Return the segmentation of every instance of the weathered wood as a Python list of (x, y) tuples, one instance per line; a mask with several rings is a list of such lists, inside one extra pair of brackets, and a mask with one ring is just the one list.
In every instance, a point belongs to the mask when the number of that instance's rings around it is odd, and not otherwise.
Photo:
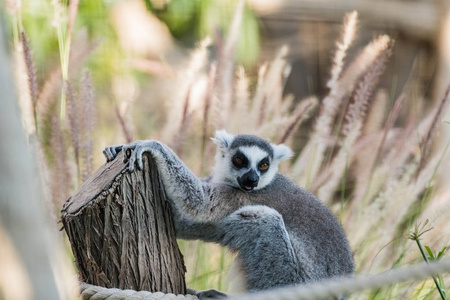
[(342, 19), (345, 14), (355, 10), (357, 11), (362, 22), (381, 28), (387, 29), (396, 28), (411, 37), (426, 41), (434, 41), (439, 31), (440, 22), (442, 15), (443, 6), (441, 2), (429, 1), (404, 1), (400, 0), (378, 1), (342, 0), (338, 1), (330, 0), (284, 0), (273, 6), (256, 5), (251, 6), (262, 19), (269, 19), (291, 20), (305, 21), (309, 20), (341, 23)]
[(94, 173), (65, 204), (62, 210), (62, 221), (70, 242), (81, 279), (88, 283), (105, 287), (113, 287), (122, 289), (145, 290), (153, 292), (160, 291), (165, 293), (186, 294), (185, 277), (185, 268), (182, 255), (177, 246), (170, 208), (165, 196), (155, 163), (151, 156), (144, 155), (144, 171), (135, 170), (132, 174), (127, 171), (128, 164), (122, 163), (122, 155), (118, 155), (114, 161), (107, 163)]

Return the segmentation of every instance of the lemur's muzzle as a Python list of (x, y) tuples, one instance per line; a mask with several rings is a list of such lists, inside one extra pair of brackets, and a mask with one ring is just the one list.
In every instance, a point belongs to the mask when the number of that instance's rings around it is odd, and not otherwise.
[(241, 188), (246, 191), (250, 191), (254, 189), (258, 184), (259, 180), (259, 177), (255, 170), (251, 169), (251, 170), (244, 174), (243, 176), (239, 177), (238, 178), (238, 182)]

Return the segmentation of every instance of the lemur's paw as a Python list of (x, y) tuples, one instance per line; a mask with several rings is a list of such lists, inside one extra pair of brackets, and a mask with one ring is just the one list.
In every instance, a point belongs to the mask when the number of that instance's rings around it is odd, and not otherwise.
[[(138, 166), (141, 171), (142, 167), (142, 158), (137, 157), (136, 152), (138, 147), (137, 142), (135, 142), (130, 144), (124, 145), (123, 150), (123, 162), (125, 163), (129, 162), (128, 170), (130, 173), (134, 171), (136, 161), (138, 161), (139, 166)], [(139, 160), (141, 160), (140, 162), (139, 164)]]
[(117, 155), (122, 149), (124, 145), (112, 145), (114, 146), (109, 146), (104, 149), (103, 152), (104, 155), (108, 163), (109, 162), (113, 160), (114, 160)]
[(155, 146), (159, 144), (157, 141), (149, 140), (143, 140), (141, 141), (137, 141), (123, 146), (124, 158), (124, 162), (129, 161), (129, 172), (133, 172), (135, 168), (136, 164), (139, 171), (143, 169), (143, 159), (142, 161), (143, 154), (147, 152), (154, 153), (155, 149)]
[(134, 150), (136, 147), (137, 146), (133, 143), (131, 144), (124, 145), (122, 150), (123, 152), (123, 162), (126, 163), (130, 160), (133, 154)]
[(228, 298), (228, 295), (214, 289), (209, 289), (211, 290), (201, 291), (200, 291), (195, 294), (200, 300), (205, 299), (221, 299)]

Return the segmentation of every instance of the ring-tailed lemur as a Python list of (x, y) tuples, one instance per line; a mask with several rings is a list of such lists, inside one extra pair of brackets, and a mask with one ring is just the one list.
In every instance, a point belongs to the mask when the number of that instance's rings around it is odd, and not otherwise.
[(296, 185), (278, 172), (278, 163), (291, 157), (292, 151), (285, 145), (274, 145), (253, 135), (230, 135), (223, 130), (217, 132), (213, 141), (218, 147), (216, 155), (216, 164), (210, 177), (200, 178), (195, 176), (170, 148), (158, 141), (139, 141), (126, 145), (110, 146), (103, 151), (109, 162), (122, 150), (125, 160), (129, 159), (129, 170), (133, 171), (137, 162), (138, 168), (142, 169), (142, 154), (149, 151), (155, 158), (167, 196), (171, 203), (173, 210), (177, 237), (184, 239), (197, 239), (209, 242), (219, 243), (237, 252), (237, 259), (243, 272), (246, 287), (249, 292), (315, 281), (337, 276), (350, 276), (353, 272), (353, 258), (344, 232), (332, 213), (314, 196)]

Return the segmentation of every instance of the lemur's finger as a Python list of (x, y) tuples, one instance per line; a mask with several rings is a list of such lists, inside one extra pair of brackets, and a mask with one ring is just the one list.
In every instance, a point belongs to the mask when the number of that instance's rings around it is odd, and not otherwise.
[(112, 153), (114, 156), (115, 158), (119, 152), (121, 152), (124, 146), (125, 145), (118, 145), (110, 147), (112, 148)]
[(105, 157), (107, 162), (111, 161), (110, 160), (110, 158), (106, 149), (102, 151), (104, 152), (103, 153)]
[(103, 152), (107, 160), (107, 162), (108, 162), (112, 161), (115, 157), (115, 156), (111, 151), (112, 147), (106, 147)]
[(138, 147), (135, 149), (135, 153), (138, 166), (138, 169), (141, 170), (143, 169), (143, 163), (142, 156), (145, 150), (145, 148), (143, 147)]
[[(132, 151), (132, 152), (130, 156), (129, 157), (129, 172), (133, 172), (135, 167), (136, 156), (135, 151)], [(131, 151), (132, 150), (127, 149), (127, 151)]]
[(134, 146), (126, 145), (124, 145), (121, 149), (123, 153), (123, 162), (126, 163), (127, 163), (132, 153), (132, 149), (134, 149)]
[(110, 146), (106, 147), (103, 151), (104, 156), (106, 157), (107, 161), (108, 162), (112, 161), (117, 155), (117, 153), (121, 151), (123, 146), (124, 145), (113, 145), (115, 146)]
[(112, 157), (116, 157), (117, 153), (116, 154), (116, 149), (115, 148), (117, 147), (113, 146), (111, 147), (109, 147), (109, 149), (111, 153)]

